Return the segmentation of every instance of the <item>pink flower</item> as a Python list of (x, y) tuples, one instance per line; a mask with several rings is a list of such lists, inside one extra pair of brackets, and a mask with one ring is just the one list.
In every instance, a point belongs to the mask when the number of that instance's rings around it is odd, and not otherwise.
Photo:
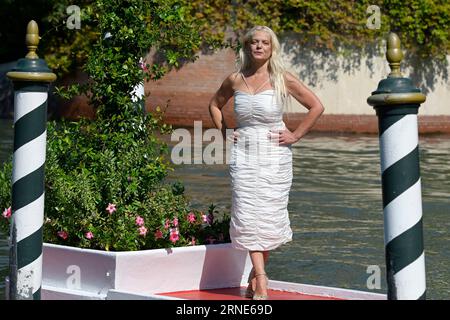
[(142, 227), (138, 228), (139, 232), (140, 235), (145, 236), (147, 234), (148, 230), (145, 226), (140, 226)]
[(59, 231), (58, 230), (57, 235), (64, 240), (66, 240), (68, 237), (68, 233), (65, 231)]
[(173, 226), (177, 227), (178, 225), (178, 219), (179, 218), (175, 217), (172, 222)]
[(174, 233), (171, 233), (170, 236), (170, 240), (172, 243), (176, 243), (179, 239), (179, 235)]
[(193, 246), (197, 245), (196, 244), (196, 242), (195, 237), (191, 237), (191, 242), (189, 243)]
[(190, 223), (194, 223), (196, 219), (196, 217), (194, 213), (190, 212), (187, 217), (187, 219)]
[(202, 213), (201, 216), (201, 217), (203, 221), (203, 222), (207, 223), (208, 221), (207, 216), (206, 215)]
[(90, 240), (91, 239), (94, 237), (93, 233), (89, 231), (90, 232), (86, 232), (85, 235), (85, 237)]
[(141, 226), (145, 225), (144, 224), (144, 220), (141, 216), (137, 216), (135, 220), (136, 225)]
[(9, 208), (5, 209), (2, 214), (3, 217), (7, 219), (11, 217), (11, 213), (12, 211), (10, 206)]
[(117, 210), (116, 207), (116, 205), (114, 204), (109, 203), (106, 209), (107, 212), (108, 210), (109, 214), (111, 214)]
[(164, 227), (166, 229), (168, 229), (170, 225), (170, 220), (168, 219), (166, 219)]
[(172, 229), (174, 228), (170, 229), (170, 240), (172, 243), (176, 243), (179, 239), (179, 235), (178, 228), (176, 228)]
[(155, 232), (154, 236), (156, 240), (161, 239), (159, 238), (163, 238), (163, 234), (159, 229)]

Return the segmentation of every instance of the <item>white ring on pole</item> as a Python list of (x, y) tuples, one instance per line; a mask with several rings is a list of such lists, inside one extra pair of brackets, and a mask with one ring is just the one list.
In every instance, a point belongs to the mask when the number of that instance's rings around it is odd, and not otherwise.
[[(31, 295), (33, 294), (41, 288), (42, 274), (42, 253), (39, 257), (29, 264), (18, 270), (17, 279), (17, 283), (19, 283), (22, 290), (24, 290), (27, 288), (33, 288)], [(32, 296), (30, 297), (28, 292), (20, 292), (19, 290), (18, 295), (27, 299), (32, 299)]]
[[(396, 285), (397, 295), (398, 300), (416, 300), (422, 296), (426, 289), (425, 268), (425, 263), (424, 252), (423, 254), (413, 262), (401, 270), (397, 272), (394, 276)], [(414, 279), (414, 286), (411, 285), (411, 280)]]
[(46, 130), (40, 136), (30, 141), (18, 149), (14, 152), (13, 157), (14, 166), (12, 174), (12, 183), (13, 183), (33, 172), (39, 168), (45, 163), (46, 157)]
[(14, 123), (18, 121), (22, 117), (40, 106), (47, 101), (48, 92), (34, 92), (20, 91), (20, 90), (15, 92), (14, 105), (15, 110), (14, 115)]
[(45, 192), (39, 198), (25, 206), (15, 211), (13, 217), (15, 225), (19, 225), (21, 227), (17, 229), (17, 235), (16, 233), (17, 243), (24, 239), (31, 235), (41, 228), (43, 224), (44, 212), (44, 206)]
[(420, 177), (419, 180), (412, 186), (401, 194), (387, 205), (384, 209), (385, 242), (386, 244), (418, 223), (422, 217), (421, 181)]
[(411, 152), (418, 146), (418, 134), (417, 115), (413, 114), (405, 115), (405, 116), (393, 124), (380, 136), (381, 162), (381, 168), (382, 172)]

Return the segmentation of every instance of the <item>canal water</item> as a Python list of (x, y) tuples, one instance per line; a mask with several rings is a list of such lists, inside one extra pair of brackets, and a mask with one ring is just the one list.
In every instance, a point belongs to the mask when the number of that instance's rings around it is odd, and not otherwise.
[[(386, 273), (384, 253), (382, 204), (378, 137), (374, 135), (318, 134), (312, 133), (292, 147), (294, 158), (294, 176), (288, 209), (294, 234), (293, 241), (273, 251), (266, 270), (270, 278), (276, 280), (386, 293)], [(450, 137), (444, 135), (420, 136), (420, 153), (422, 182), (424, 237), (427, 279), (427, 299), (450, 299), (450, 208)], [(205, 209), (213, 202), (220, 211), (229, 211), (231, 193), (227, 165), (183, 164), (174, 166), (176, 170), (170, 174), (168, 181), (182, 180), (193, 207)], [(4, 161), (12, 151), (12, 137), (11, 120), (0, 120), (0, 163)], [(0, 235), (0, 276), (2, 280), (8, 273), (8, 258), (6, 235)], [(3, 279), (0, 283), (0, 299), (5, 295)], [(168, 136), (167, 140), (172, 147), (175, 143)], [(379, 287), (376, 278), (379, 270)]]

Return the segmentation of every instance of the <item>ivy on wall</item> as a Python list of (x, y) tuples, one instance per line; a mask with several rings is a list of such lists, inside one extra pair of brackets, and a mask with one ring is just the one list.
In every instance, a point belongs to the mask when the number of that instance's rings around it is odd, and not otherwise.
[[(337, 81), (335, 72), (339, 69), (347, 73), (360, 67), (362, 55), (376, 56), (383, 52), (381, 48), (391, 30), (400, 36), (402, 47), (406, 52), (403, 66), (411, 66), (409, 77), (426, 93), (433, 89), (439, 79), (448, 79), (448, 63), (446, 57), (450, 52), (450, 3), (446, 0), (357, 0), (328, 1), (322, 0), (274, 0), (270, 1), (250, 0), (212, 0), (208, 1), (196, 0), (185, 1), (191, 15), (201, 22), (202, 32), (213, 37), (236, 49), (240, 46), (238, 40), (253, 25), (267, 25), (277, 33), (286, 45), (288, 51), (293, 57), (292, 63), (303, 66), (304, 70), (300, 71), (299, 77), (308, 81), (309, 85), (316, 85), (324, 75), (329, 80)], [(367, 25), (374, 22), (380, 22), (376, 27)], [(344, 56), (343, 61), (335, 58), (340, 55)], [(374, 68), (368, 59), (368, 68)], [(318, 70), (326, 71), (320, 77)]]
[[(296, 40), (300, 46), (312, 42), (316, 47), (334, 51), (348, 47), (359, 48), (361, 53), (367, 52), (365, 48), (382, 41), (390, 30), (397, 32), (401, 39), (403, 48), (415, 56), (422, 58), (428, 57), (443, 61), (450, 50), (450, 3), (446, 0), (355, 0), (330, 1), (320, 0), (274, 0), (270, 1), (252, 0), (179, 0), (184, 9), (184, 18), (200, 26), (200, 35), (204, 41), (203, 50), (230, 46), (236, 48), (238, 44), (237, 40), (249, 28), (255, 25), (267, 25), (278, 34), (297, 34)], [(59, 75), (66, 73), (83, 64), (98, 33), (83, 17), (96, 0), (80, 0), (76, 3), (81, 9), (81, 30), (68, 30), (64, 27), (68, 15), (65, 9), (71, 4), (69, 0), (44, 1), (46, 8), (51, 7), (47, 15), (38, 20), (42, 21), (41, 30), (45, 31), (40, 48), (50, 65)], [(30, 11), (32, 4), (19, 0), (6, 0), (0, 7), (0, 16), (5, 25), (12, 25), (6, 22), (15, 17), (14, 10), (21, 14)], [(377, 6), (380, 11), (380, 28), (369, 28), (366, 23), (374, 14), (367, 10), (371, 6)], [(23, 33), (26, 23), (19, 30), (14, 23), (12, 30), (1, 30), (3, 40), (8, 35), (15, 35)], [(10, 57), (6, 51), (15, 49), (2, 48), (2, 55)], [(165, 2), (162, 0), (153, 0), (152, 2)]]
[[(301, 34), (299, 41), (307, 42), (313, 37), (317, 45), (334, 50), (341, 46), (349, 46), (363, 47), (382, 37), (390, 31), (394, 31), (398, 33), (405, 48), (412, 50), (424, 56), (428, 55), (441, 58), (450, 51), (450, 33), (448, 29), (450, 22), (450, 3), (445, 0), (358, 0), (334, 1), (302, 0), (274, 0), (270, 1), (248, 0), (230, 0), (226, 1), (214, 0), (208, 1), (195, 0), (186, 2), (192, 16), (203, 21), (204, 33), (215, 34), (219, 37), (224, 35), (227, 25), (239, 35), (254, 25), (267, 25), (277, 33), (290, 32)], [(366, 23), (374, 13), (367, 9), (372, 6), (378, 6), (380, 23), (379, 28), (369, 28)]]

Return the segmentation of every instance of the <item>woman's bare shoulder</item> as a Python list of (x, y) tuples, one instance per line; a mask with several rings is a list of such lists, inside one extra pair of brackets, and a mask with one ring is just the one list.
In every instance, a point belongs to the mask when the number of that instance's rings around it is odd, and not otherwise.
[(228, 78), (230, 82), (235, 83), (238, 78), (239, 73), (240, 72), (236, 71), (228, 75), (227, 80)]
[(285, 71), (284, 74), (285, 81), (288, 83), (292, 83), (299, 82), (301, 81), (294, 75), (290, 72), (289, 71)]
[(285, 83), (286, 87), (291, 94), (292, 94), (293, 91), (298, 90), (302, 90), (305, 86), (301, 80), (296, 76), (290, 72), (289, 71), (285, 71), (284, 74)]
[(239, 72), (235, 71), (235, 72), (230, 73), (225, 79), (223, 83), (223, 86), (231, 90), (234, 90), (238, 78)]

